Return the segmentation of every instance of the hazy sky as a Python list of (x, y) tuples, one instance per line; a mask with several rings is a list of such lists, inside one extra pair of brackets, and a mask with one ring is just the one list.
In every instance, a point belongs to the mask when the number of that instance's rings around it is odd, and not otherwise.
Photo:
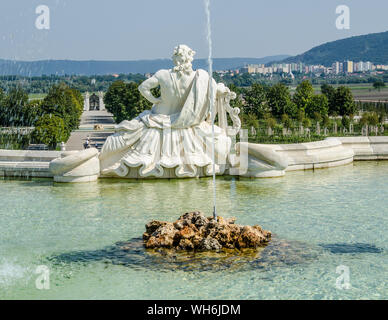
[[(197, 57), (206, 57), (208, 52), (206, 38), (205, 14), (203, 0), (0, 0), (0, 59), (37, 60), (43, 59), (108, 60), (124, 60), (165, 58), (170, 57), (173, 47), (181, 42), (187, 44), (197, 51)], [(215, 57), (260, 57), (281, 54), (298, 54), (322, 43), (351, 36), (388, 30), (388, 0), (211, 0), (213, 43), (213, 52)], [(351, 21), (350, 30), (337, 30), (335, 26), (336, 15), (335, 8), (342, 3), (350, 7)], [(50, 9), (50, 30), (38, 30), (35, 26), (36, 15), (35, 8), (39, 5), (47, 5)]]

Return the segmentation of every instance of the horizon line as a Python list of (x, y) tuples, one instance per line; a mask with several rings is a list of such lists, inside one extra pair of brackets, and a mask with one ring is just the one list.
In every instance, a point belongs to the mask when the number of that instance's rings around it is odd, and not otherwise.
[[(148, 61), (163, 60), (167, 60), (172, 61), (172, 58), (160, 58), (138, 59), (130, 59), (126, 60), (122, 59), (117, 60), (101, 59), (74, 59), (66, 58), (68, 59), (58, 58), (46, 58), (34, 60), (25, 60), (21, 59), (21, 60), (16, 59), (4, 58), (0, 58), (0, 61), (19, 62), (25, 62), (29, 63), (34, 62), (60, 61), (83, 62), (131, 62)], [(292, 57), (295, 55), (283, 54), (274, 54), (276, 55), (271, 55), (260, 57), (214, 57), (213, 60), (216, 59), (262, 59), (282, 56), (287, 57)], [(207, 60), (207, 57), (201, 57), (193, 60), (193, 61), (200, 60)]]

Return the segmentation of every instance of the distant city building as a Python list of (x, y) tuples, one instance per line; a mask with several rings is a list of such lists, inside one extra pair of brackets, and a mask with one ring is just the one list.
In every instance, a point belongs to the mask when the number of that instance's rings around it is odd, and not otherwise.
[(336, 61), (338, 62), (333, 63), (332, 67), (333, 73), (338, 74), (341, 72), (340, 66), (340, 62)]
[(221, 76), (224, 74), (234, 75), (239, 73), (243, 73), (267, 75), (271, 75), (275, 73), (289, 74), (293, 79), (295, 73), (308, 74), (315, 74), (317, 77), (323, 73), (327, 75), (332, 74), (338, 75), (341, 74), (350, 74), (355, 72), (364, 73), (371, 72), (377, 69), (380, 70), (388, 71), (388, 66), (380, 65), (375, 66), (371, 61), (364, 62), (364, 61), (355, 62), (348, 60), (343, 62), (337, 61), (333, 63), (329, 68), (322, 65), (306, 65), (301, 62), (297, 63), (275, 63), (270, 66), (266, 66), (263, 64), (249, 64), (238, 70), (217, 71)]
[(353, 61), (346, 61), (344, 64), (344, 69), (345, 73), (352, 73), (354, 72)]
[(381, 70), (388, 71), (388, 65), (376, 65), (376, 67), (374, 67), (378, 70)]

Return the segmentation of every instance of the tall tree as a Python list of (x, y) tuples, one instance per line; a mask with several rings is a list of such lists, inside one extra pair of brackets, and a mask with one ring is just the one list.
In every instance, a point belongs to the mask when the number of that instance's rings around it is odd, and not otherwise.
[[(145, 99), (140, 93), (138, 89), (139, 84), (134, 82), (126, 83), (120, 80), (113, 83), (109, 88), (107, 92), (104, 97), (104, 101), (106, 109), (113, 114), (115, 121), (118, 123), (124, 120), (128, 120), (132, 119), (138, 115), (145, 110), (150, 108), (153, 105)], [(154, 94), (157, 95), (159, 90), (154, 90)]]
[(328, 113), (331, 115), (340, 113), (339, 112), (339, 111), (336, 104), (336, 91), (334, 87), (330, 85), (326, 84), (323, 84), (321, 87), (321, 92), (327, 97), (328, 101)]
[(67, 130), (69, 132), (79, 127), (80, 117), (83, 111), (83, 106), (81, 103), (80, 95), (74, 89), (70, 89), (66, 84), (62, 84), (52, 86), (49, 92), (42, 102), (42, 113), (55, 115), (64, 120), (64, 123)]
[(288, 87), (283, 84), (279, 83), (270, 88), (267, 94), (268, 104), (270, 108), (271, 112), (275, 117), (280, 119), (283, 114), (287, 114), (292, 117), (295, 117), (297, 113), (296, 105), (292, 102), (290, 94)]
[(23, 111), (25, 107), (28, 103), (28, 95), (19, 85), (17, 88), (11, 89), (7, 95), (3, 99), (2, 108), (0, 118), (0, 123), (4, 126), (23, 126), (23, 117), (24, 119)]
[(296, 105), (299, 110), (305, 110), (307, 106), (311, 101), (314, 95), (314, 89), (310, 81), (306, 80), (304, 81), (303, 81), (297, 86), (296, 91), (293, 97), (293, 101)]
[(328, 114), (328, 109), (329, 103), (327, 97), (323, 94), (319, 94), (321, 95), (314, 95), (310, 100), (306, 107), (305, 112), (308, 117), (312, 119), (316, 118), (316, 114), (318, 114), (322, 117)]
[(244, 96), (245, 104), (243, 110), (245, 114), (254, 114), (258, 119), (262, 119), (269, 110), (267, 102), (267, 88), (261, 84), (255, 83), (247, 90)]
[(350, 88), (343, 86), (341, 86), (337, 88), (335, 96), (335, 103), (338, 109), (338, 114), (342, 116), (346, 115), (348, 116), (354, 114), (356, 110), (356, 106), (354, 100), (353, 95)]

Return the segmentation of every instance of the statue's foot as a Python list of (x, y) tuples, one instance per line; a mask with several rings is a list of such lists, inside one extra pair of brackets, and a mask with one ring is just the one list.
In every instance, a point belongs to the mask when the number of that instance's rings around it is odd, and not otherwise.
[(242, 142), (236, 144), (237, 157), (234, 157), (233, 163), (229, 173), (232, 175), (236, 175), (248, 177), (277, 177), (285, 175), (285, 170), (288, 166), (288, 158), (283, 154), (278, 152), (280, 149), (276, 146), (270, 145), (257, 144)]
[(80, 151), (68, 151), (62, 153), (60, 158), (55, 159), (51, 161), (49, 166), (50, 170), (53, 175), (54, 181), (59, 182), (88, 182), (95, 181), (98, 179), (100, 171), (100, 163), (98, 157), (98, 150), (94, 148), (90, 148)]

